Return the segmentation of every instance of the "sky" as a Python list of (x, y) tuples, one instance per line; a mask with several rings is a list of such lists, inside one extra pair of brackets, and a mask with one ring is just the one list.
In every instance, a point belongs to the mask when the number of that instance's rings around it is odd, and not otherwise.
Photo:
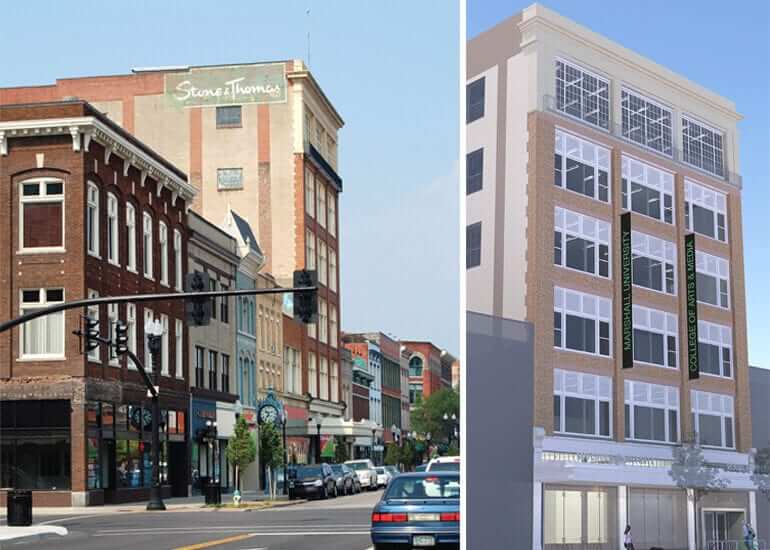
[(42, 1), (3, 3), (0, 50), (7, 53), (0, 62), (0, 86), (52, 84), (56, 78), (127, 73), (133, 67), (219, 64), (299, 58), (308, 60), (311, 71), (346, 123), (339, 135), (339, 172), (345, 184), (340, 204), (341, 329), (348, 331), (381, 331), (403, 339), (432, 341), (457, 356), (459, 352), (459, 205), (457, 162), (459, 147), (459, 9), (455, 1), (430, 0), (412, 1), (339, 0), (262, 2), (230, 0), (218, 8), (211, 1), (79, 1), (75, 10), (70, 2)]
[[(742, 202), (749, 354), (749, 364), (770, 368), (770, 241), (767, 228), (768, 210), (770, 206), (770, 49), (770, 3), (765, 0), (739, 0), (727, 3), (722, 0), (662, 0), (626, 1), (590, 0), (542, 0), (541, 4), (733, 101), (744, 118), (739, 124), (739, 146), (740, 170), (743, 180)], [(471, 38), (533, 3), (528, 1), (502, 0), (467, 0), (467, 36)]]

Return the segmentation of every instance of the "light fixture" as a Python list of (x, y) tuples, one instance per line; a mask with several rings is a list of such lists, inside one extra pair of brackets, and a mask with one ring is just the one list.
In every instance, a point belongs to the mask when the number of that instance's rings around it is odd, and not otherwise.
[(161, 336), (163, 333), (163, 327), (161, 323), (158, 319), (154, 319), (146, 321), (144, 328), (146, 334), (150, 336)]

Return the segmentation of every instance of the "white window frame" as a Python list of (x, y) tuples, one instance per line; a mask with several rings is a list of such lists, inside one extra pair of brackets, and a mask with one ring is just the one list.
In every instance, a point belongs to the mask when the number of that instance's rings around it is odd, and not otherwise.
[[(116, 325), (119, 320), (119, 312), (117, 303), (111, 303), (107, 305), (108, 320), (108, 329), (109, 337), (114, 343), (116, 336)], [(108, 346), (108, 363), (110, 366), (119, 367), (119, 357), (114, 354), (114, 349), (112, 346)]]
[[(640, 381), (625, 380), (624, 387), (624, 404), (629, 406), (629, 433), (623, 434), (626, 440), (645, 442), (659, 444), (676, 445), (680, 440), (680, 436), (682, 419), (680, 410), (679, 387), (654, 384)], [(633, 436), (635, 432), (635, 412), (633, 407), (638, 405), (644, 407), (664, 410), (664, 425), (665, 441), (637, 438)], [(672, 442), (671, 440), (669, 416), (669, 411), (675, 411), (677, 415), (677, 432)]]
[[(686, 178), (685, 181), (685, 205), (686, 229), (706, 238), (720, 242), (729, 243), (729, 229), (727, 207), (727, 196), (726, 194)], [(694, 227), (694, 221), (693, 206), (696, 205), (706, 210), (710, 210), (713, 215), (714, 227), (715, 233), (713, 237), (696, 231)], [(718, 215), (720, 214), (724, 216), (724, 228), (725, 240), (718, 239), (719, 234)]]
[[(657, 220), (668, 225), (676, 226), (675, 211), (676, 201), (674, 177), (672, 173), (624, 154), (621, 163), (621, 192), (622, 210), (630, 211), (648, 218)], [(657, 218), (644, 213), (638, 212), (632, 209), (632, 201), (630, 185), (631, 182), (660, 193), (660, 217)], [(671, 222), (666, 221), (666, 210), (670, 212)], [(671, 207), (666, 208), (666, 197), (670, 198)]]
[(325, 242), (319, 239), (318, 242), (318, 281), (325, 286), (328, 286), (328, 265), (327, 260), (328, 248)]
[(159, 233), (160, 255), (161, 255), (160, 262), (160, 283), (165, 286), (169, 286), (169, 275), (168, 254), (169, 250), (168, 243), (168, 228), (164, 221), (159, 221)]
[(319, 370), (320, 386), (319, 397), (323, 400), (329, 400), (329, 365), (328, 360), (326, 356), (320, 356), (320, 366)]
[[(704, 414), (712, 416), (717, 416), (721, 418), (721, 432), (722, 445), (718, 446), (707, 445), (703, 444), (703, 447), (709, 448), (736, 449), (735, 415), (734, 417), (734, 401), (732, 395), (727, 395), (696, 390), (691, 390), (691, 412), (693, 415), (693, 428), (695, 432), (699, 434), (700, 414)], [(728, 447), (726, 443), (725, 419), (730, 418), (732, 430), (733, 445)]]
[[(608, 439), (612, 439), (614, 431), (613, 418), (612, 379), (608, 377), (560, 369), (554, 369), (554, 380), (553, 395), (560, 398), (560, 426), (554, 426), (554, 432), (559, 434), (580, 437)], [(595, 405), (595, 434), (590, 434), (566, 431), (566, 421), (565, 400), (566, 396), (593, 401)], [(609, 435), (600, 435), (601, 427), (600, 402), (608, 402), (609, 416)]]
[(99, 187), (94, 183), (90, 181), (87, 184), (87, 201), (86, 224), (86, 241), (88, 254), (100, 259), (99, 234), (100, 225), (99, 222)]
[(317, 371), (316, 355), (312, 352), (308, 352), (308, 391), (312, 397), (318, 397), (317, 376), (316, 377)]
[[(635, 363), (652, 367), (671, 369), (678, 370), (679, 366), (679, 352), (680, 346), (678, 336), (678, 316), (671, 313), (638, 305), (633, 305), (632, 312), (633, 329), (637, 329), (663, 336), (663, 348), (664, 364), (662, 365), (641, 361), (634, 359)], [(668, 348), (668, 336), (673, 336), (675, 340), (677, 365), (673, 366), (669, 365)]]
[(319, 341), (323, 343), (328, 343), (328, 304), (326, 300), (322, 298), (319, 298), (318, 321), (319, 328), (318, 332), (319, 336)]
[(324, 184), (320, 182), (317, 182), (316, 195), (317, 204), (316, 213), (316, 218), (318, 223), (321, 227), (326, 228), (327, 224), (326, 188)]
[[(561, 177), (561, 182), (553, 182), (561, 189), (580, 196), (591, 198), (603, 204), (612, 204), (612, 178), (610, 149), (557, 127), (555, 131), (555, 144), (554, 153), (562, 156)], [(572, 190), (567, 187), (567, 157), (578, 162), (592, 166), (594, 170), (594, 193), (593, 197)], [(599, 170), (607, 172), (607, 202), (599, 198)]]
[[(731, 327), (705, 321), (699, 319), (698, 324), (698, 342), (715, 346), (719, 349), (719, 356), (720, 374), (716, 374), (710, 373), (700, 370), (700, 374), (704, 376), (708, 376), (716, 378), (733, 379), (735, 370), (735, 360)], [(730, 376), (724, 376), (724, 369), (723, 350), (727, 348), (730, 352)]]
[[(673, 157), (673, 110), (654, 100), (623, 85), (621, 89), (622, 136), (626, 139), (638, 145), (669, 157)], [(633, 138), (631, 132), (636, 128), (626, 128), (626, 118), (640, 113), (644, 111), (642, 115), (644, 122), (640, 132), (644, 135), (641, 141)], [(651, 141), (649, 137), (650, 127), (656, 124), (663, 128), (661, 134), (662, 139), (656, 140), (664, 144), (660, 148), (650, 145)], [(650, 119), (648, 110), (652, 107), (662, 110), (664, 115), (668, 114), (668, 124), (664, 124), (665, 116), (657, 120)], [(643, 109), (637, 113), (632, 113), (629, 104), (631, 96), (644, 104)], [(665, 139), (667, 127), (668, 143)]]
[[(65, 199), (65, 181), (59, 178), (42, 177), (23, 180), (19, 184), (19, 251), (23, 253), (29, 252), (38, 253), (51, 253), (64, 252), (66, 240)], [(51, 204), (56, 203), (60, 203), (62, 223), (62, 237), (61, 246), (29, 247), (24, 247), (24, 206), (27, 204), (34, 204), (36, 203)], [(59, 183), (62, 187), (62, 193), (54, 195), (47, 195), (47, 183)], [(32, 184), (38, 184), (39, 194), (32, 196), (24, 196), (23, 190), (25, 185), (30, 185)]]
[[(128, 303), (126, 311), (127, 325), (127, 348), (135, 354), (137, 353), (137, 328), (136, 309), (136, 305)], [(127, 363), (129, 369), (137, 370), (133, 362), (129, 360)]]
[[(599, 357), (612, 358), (613, 354), (613, 340), (612, 299), (554, 286), (554, 312), (561, 313), (561, 345), (555, 348), (567, 352)], [(567, 348), (566, 319), (567, 314), (595, 321), (595, 353)], [(600, 354), (601, 339), (600, 332), (600, 322), (607, 322), (609, 326), (609, 355)], [(575, 301), (579, 302), (579, 309), (572, 306)]]
[(154, 280), (153, 244), (153, 219), (151, 214), (145, 211), (143, 214), (143, 229), (142, 233), (143, 237), (142, 243), (143, 261), (143, 273), (144, 277), (150, 280)]
[[(674, 243), (640, 232), (632, 230), (631, 241), (632, 239), (632, 259), (639, 256), (661, 262), (661, 290), (640, 285), (635, 282), (632, 285), (650, 291), (673, 296), (677, 296), (677, 283), (678, 279), (677, 272), (677, 258), (676, 247)], [(673, 265), (673, 293), (666, 292), (666, 263)]]
[(175, 376), (180, 379), (184, 378), (183, 360), (184, 344), (184, 332), (182, 320), (176, 319), (175, 322)]
[(114, 265), (120, 265), (119, 260), (119, 217), (118, 213), (119, 209), (119, 205), (117, 197), (112, 192), (108, 192), (107, 197), (107, 256), (108, 262)]
[(327, 226), (329, 234), (336, 238), (336, 197), (334, 193), (329, 189), (327, 199), (328, 211), (328, 215)]
[[(715, 128), (696, 119), (687, 115), (682, 115), (681, 120), (682, 156), (683, 162), (707, 173), (720, 177), (725, 177), (725, 132)], [(716, 166), (716, 158), (720, 159), (719, 166), (721, 170), (711, 170), (705, 167), (703, 160), (706, 156), (703, 148), (708, 147), (712, 149), (711, 153), (715, 160), (715, 168)], [(700, 146), (700, 152), (701, 164), (699, 164), (692, 159), (687, 158), (689, 152), (688, 145), (688, 140), (692, 140), (693, 144)], [(716, 142), (715, 138), (719, 138), (719, 147), (704, 144), (701, 139), (707, 132), (713, 135), (712, 140)], [(695, 126), (700, 134), (697, 139), (693, 139), (687, 136), (687, 131), (690, 126)]]
[[(556, 264), (562, 268), (603, 279), (612, 279), (612, 257), (611, 234), (611, 223), (560, 207), (555, 207), (554, 222), (554, 230), (561, 233), (561, 264)], [(567, 233), (573, 236), (592, 242), (594, 246), (594, 272), (592, 273), (567, 266)], [(606, 245), (608, 249), (608, 273), (606, 277), (599, 274), (600, 260), (599, 245)]]
[[(149, 369), (152, 370), (152, 356), (149, 349), (149, 340), (147, 332), (143, 329), (143, 348), (144, 352), (143, 358), (145, 365), (150, 365)], [(155, 319), (154, 313), (152, 309), (145, 307), (143, 311), (144, 320), (143, 327), (147, 326), (148, 322), (153, 322)], [(204, 377), (206, 374), (204, 371)], [(205, 353), (204, 358), (205, 360)]]
[[(92, 305), (87, 307), (88, 316), (98, 321), (97, 326), (101, 333), (100, 305)], [(100, 357), (101, 346), (99, 346), (85, 354), (89, 362), (101, 363), (101, 355)], [(99, 298), (99, 292), (88, 288), (87, 293), (88, 299)]]
[(339, 364), (335, 361), (331, 361), (330, 376), (330, 390), (331, 388), (330, 400), (333, 402), (339, 402)]
[(306, 265), (308, 270), (316, 269), (316, 244), (315, 242), (316, 238), (314, 233), (310, 229), (306, 229)]
[[(60, 360), (65, 359), (66, 341), (66, 321), (65, 314), (63, 311), (42, 317), (20, 326), (19, 341), (19, 359), (23, 361), (26, 360), (43, 361), (48, 360)], [(40, 326), (40, 332), (37, 336), (45, 335), (49, 332), (48, 325), (48, 319), (58, 317), (61, 319), (61, 353), (56, 353), (26, 354), (24, 351), (25, 330), (33, 324)], [(19, 291), (19, 313), (22, 315), (31, 311), (45, 308), (54, 305), (62, 303), (66, 300), (66, 294), (64, 289), (59, 287), (53, 287), (51, 288), (24, 288)], [(22, 296), (25, 292), (38, 291), (39, 301), (35, 303), (25, 303)], [(47, 290), (62, 290), (62, 300), (49, 302), (47, 298)]]
[[(557, 57), (555, 61), (554, 73), (555, 91), (556, 89), (555, 107), (560, 113), (596, 128), (609, 132), (612, 121), (612, 100), (609, 80), (602, 76), (570, 61)], [(577, 116), (567, 111), (566, 86), (572, 84), (576, 84), (578, 80), (567, 83), (566, 79), (560, 80), (558, 76), (558, 66), (561, 62), (564, 67), (564, 71), (568, 67), (580, 73), (580, 95), (579, 99), (581, 116)], [(597, 98), (597, 108), (599, 112), (596, 123), (585, 118), (591, 114), (585, 112), (585, 100), (591, 96), (595, 96), (603, 101), (606, 112), (606, 125), (602, 124), (601, 117), (601, 108)], [(586, 77), (592, 78), (598, 81), (597, 92), (591, 92), (585, 88), (584, 82)], [(565, 106), (561, 109), (558, 102), (559, 90), (562, 90)], [(601, 91), (606, 91), (606, 99), (599, 95)], [(603, 83), (604, 89), (600, 88)]]
[(169, 316), (161, 313), (160, 318), (162, 329), (161, 363), (161, 374), (164, 376), (169, 376)]
[(173, 232), (174, 261), (175, 275), (175, 289), (180, 292), (183, 290), (183, 271), (182, 248), (182, 238), (181, 233), (178, 229), (174, 229)]
[[(717, 290), (717, 300), (720, 304), (716, 305), (711, 303), (698, 300), (698, 303), (724, 310), (731, 310), (732, 300), (730, 285), (730, 274), (729, 261), (720, 257), (696, 250), (696, 272), (715, 278), (717, 282), (716, 286)], [(727, 307), (721, 306), (721, 285), (720, 280), (726, 281), (727, 295)]]
[(336, 252), (331, 245), (329, 248), (329, 280), (328, 287), (330, 291), (337, 292), (337, 256)]
[(329, 343), (332, 348), (337, 348), (338, 344), (338, 330), (337, 309), (336, 305), (330, 305), (329, 311), (330, 315), (329, 328), (330, 335), (329, 339)]
[(127, 256), (126, 269), (137, 274), (136, 255), (137, 248), (136, 243), (136, 207), (131, 203), (126, 201), (126, 219), (127, 241)]
[(305, 171), (305, 213), (312, 218), (315, 218), (315, 175), (310, 169), (306, 168)]

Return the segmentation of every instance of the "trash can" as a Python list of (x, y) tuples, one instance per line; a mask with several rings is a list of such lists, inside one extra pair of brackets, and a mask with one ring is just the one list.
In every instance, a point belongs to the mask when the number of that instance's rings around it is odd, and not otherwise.
[(32, 492), (29, 490), (12, 490), (7, 493), (7, 526), (30, 526), (32, 523)]
[(210, 505), (221, 505), (221, 486), (219, 483), (212, 480), (207, 484), (205, 494), (205, 504)]

